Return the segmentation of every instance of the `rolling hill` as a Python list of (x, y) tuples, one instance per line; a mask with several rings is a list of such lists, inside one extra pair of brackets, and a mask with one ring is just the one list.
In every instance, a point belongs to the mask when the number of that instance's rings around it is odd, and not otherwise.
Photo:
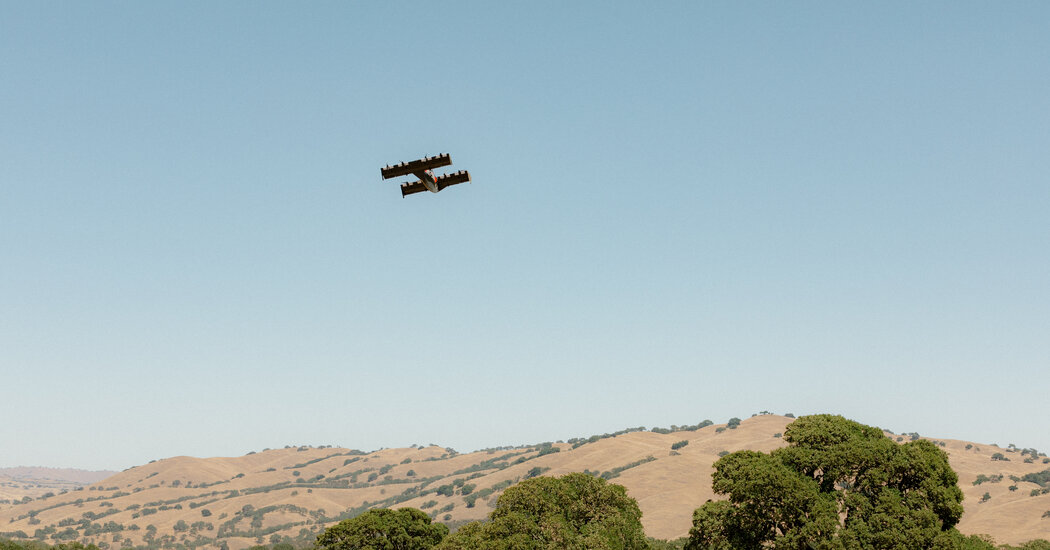
[[(370, 452), (328, 447), (290, 447), (222, 458), (173, 457), (132, 468), (86, 487), (77, 487), (56, 495), (15, 504), (0, 504), (0, 536), (36, 538), (50, 542), (77, 540), (114, 548), (146, 544), (240, 548), (287, 539), (308, 540), (335, 522), (373, 507), (414, 506), (451, 525), (486, 517), (500, 492), (513, 483), (534, 476), (586, 471), (623, 485), (640, 505), (647, 535), (668, 540), (688, 534), (693, 509), (718, 496), (711, 491), (712, 464), (722, 453), (745, 449), (767, 451), (786, 445), (780, 436), (792, 418), (763, 414), (743, 421), (733, 430), (722, 424), (663, 433), (633, 430), (569, 441), (483, 450), (465, 454), (437, 446), (386, 449)], [(947, 452), (960, 480), (966, 512), (958, 528), (965, 534), (991, 534), (998, 542), (1015, 544), (1036, 538), (1050, 538), (1050, 483), (1035, 474), (1050, 469), (1050, 461), (1033, 451), (953, 440), (933, 440)], [(918, 435), (889, 435), (904, 441)]]
[(55, 493), (74, 490), (78, 487), (87, 485), (104, 479), (116, 473), (112, 471), (93, 471), (63, 468), (27, 467), (15, 467), (13, 468), (0, 468), (0, 505), (5, 501), (21, 500), (26, 497), (33, 499), (39, 498), (49, 493)]

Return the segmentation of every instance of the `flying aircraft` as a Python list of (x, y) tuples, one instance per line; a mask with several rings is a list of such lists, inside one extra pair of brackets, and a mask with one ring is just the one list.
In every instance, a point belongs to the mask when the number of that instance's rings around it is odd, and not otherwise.
[(402, 196), (429, 190), (435, 194), (448, 186), (470, 181), (469, 172), (461, 170), (450, 174), (435, 176), (433, 172), (434, 168), (451, 165), (452, 161), (448, 153), (412, 161), (400, 163), (396, 165), (388, 165), (381, 169), (382, 179), (388, 179), (413, 174), (418, 180), (413, 182), (401, 184)]

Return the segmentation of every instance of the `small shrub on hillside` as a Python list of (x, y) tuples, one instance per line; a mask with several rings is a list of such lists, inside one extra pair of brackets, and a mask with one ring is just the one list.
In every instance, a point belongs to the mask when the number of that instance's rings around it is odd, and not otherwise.
[(730, 429), (735, 429), (740, 425), (741, 421), (742, 420), (736, 417), (732, 417), (728, 422), (727, 427)]
[(688, 445), (690, 441), (686, 440), (682, 440), (672, 444), (671, 447), (672, 450), (677, 450), (682, 448)]
[(550, 467), (538, 467), (538, 466), (529, 470), (524, 477), (525, 479), (529, 479), (540, 476), (546, 471), (550, 470)]
[(726, 431), (726, 427), (717, 427), (715, 431), (717, 433), (721, 433), (725, 431)]
[(1006, 457), (1003, 453), (999, 452), (992, 454), (991, 459), (993, 461), (1009, 461), (1010, 459)]
[(729, 453), (727, 450), (723, 450), (718, 453), (718, 455), (720, 458), (725, 456), (729, 454)]
[(985, 502), (989, 500), (990, 500), (991, 497), (989, 493), (987, 492), (981, 497), (980, 502)]
[(979, 474), (975, 480), (972, 484), (975, 486), (985, 482), (996, 483), (1000, 482), (1003, 478), (1002, 474), (997, 474), (990, 476), (983, 474)]
[(1016, 485), (1012, 485), (1008, 487), (1009, 492), (1010, 491), (1013, 492), (1018, 490), (1018, 488)]
[(965, 450), (969, 450), (973, 448), (973, 446), (972, 444), (968, 444), (965, 446)]

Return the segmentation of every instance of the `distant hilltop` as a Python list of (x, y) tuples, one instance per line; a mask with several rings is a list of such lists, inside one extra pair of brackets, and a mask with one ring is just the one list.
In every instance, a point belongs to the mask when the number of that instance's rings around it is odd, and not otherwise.
[(97, 482), (116, 474), (116, 471), (104, 470), (93, 471), (69, 468), (29, 467), (21, 466), (9, 468), (0, 468), (0, 478), (10, 478), (17, 481), (33, 482), (40, 481), (66, 482), (80, 484), (89, 484)]
[(74, 490), (98, 482), (115, 474), (118, 472), (105, 470), (99, 471), (92, 471), (69, 468), (22, 467), (0, 468), (0, 504), (19, 502), (27, 498), (32, 499), (37, 499), (49, 494), (54, 494)]

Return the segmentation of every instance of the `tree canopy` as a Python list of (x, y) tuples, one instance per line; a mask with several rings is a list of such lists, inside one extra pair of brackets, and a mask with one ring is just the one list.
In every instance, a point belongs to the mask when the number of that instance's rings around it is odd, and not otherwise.
[(536, 549), (565, 549), (628, 550), (649, 548), (641, 524), (641, 512), (635, 500), (627, 495), (623, 487), (583, 473), (572, 473), (558, 478), (540, 477), (529, 479), (507, 489), (499, 498), (488, 522), (467, 524), (446, 539), (438, 548), (446, 550), (505, 549), (523, 550)]
[(797, 418), (785, 431), (784, 438), (790, 446), (767, 453), (740, 451), (725, 456), (716, 462), (713, 483), (714, 492), (729, 496), (727, 501), (709, 502), (695, 511), (689, 549), (766, 548), (959, 548), (956, 526), (962, 514), (962, 493), (944, 452), (928, 440), (916, 440), (898, 446), (878, 429), (832, 415), (816, 415)]
[(325, 530), (317, 539), (317, 547), (328, 550), (426, 550), (431, 548), (442, 540), (448, 533), (448, 527), (439, 523), (433, 523), (427, 514), (415, 508), (402, 508), (397, 510), (385, 509), (374, 509), (352, 519), (345, 520)]

